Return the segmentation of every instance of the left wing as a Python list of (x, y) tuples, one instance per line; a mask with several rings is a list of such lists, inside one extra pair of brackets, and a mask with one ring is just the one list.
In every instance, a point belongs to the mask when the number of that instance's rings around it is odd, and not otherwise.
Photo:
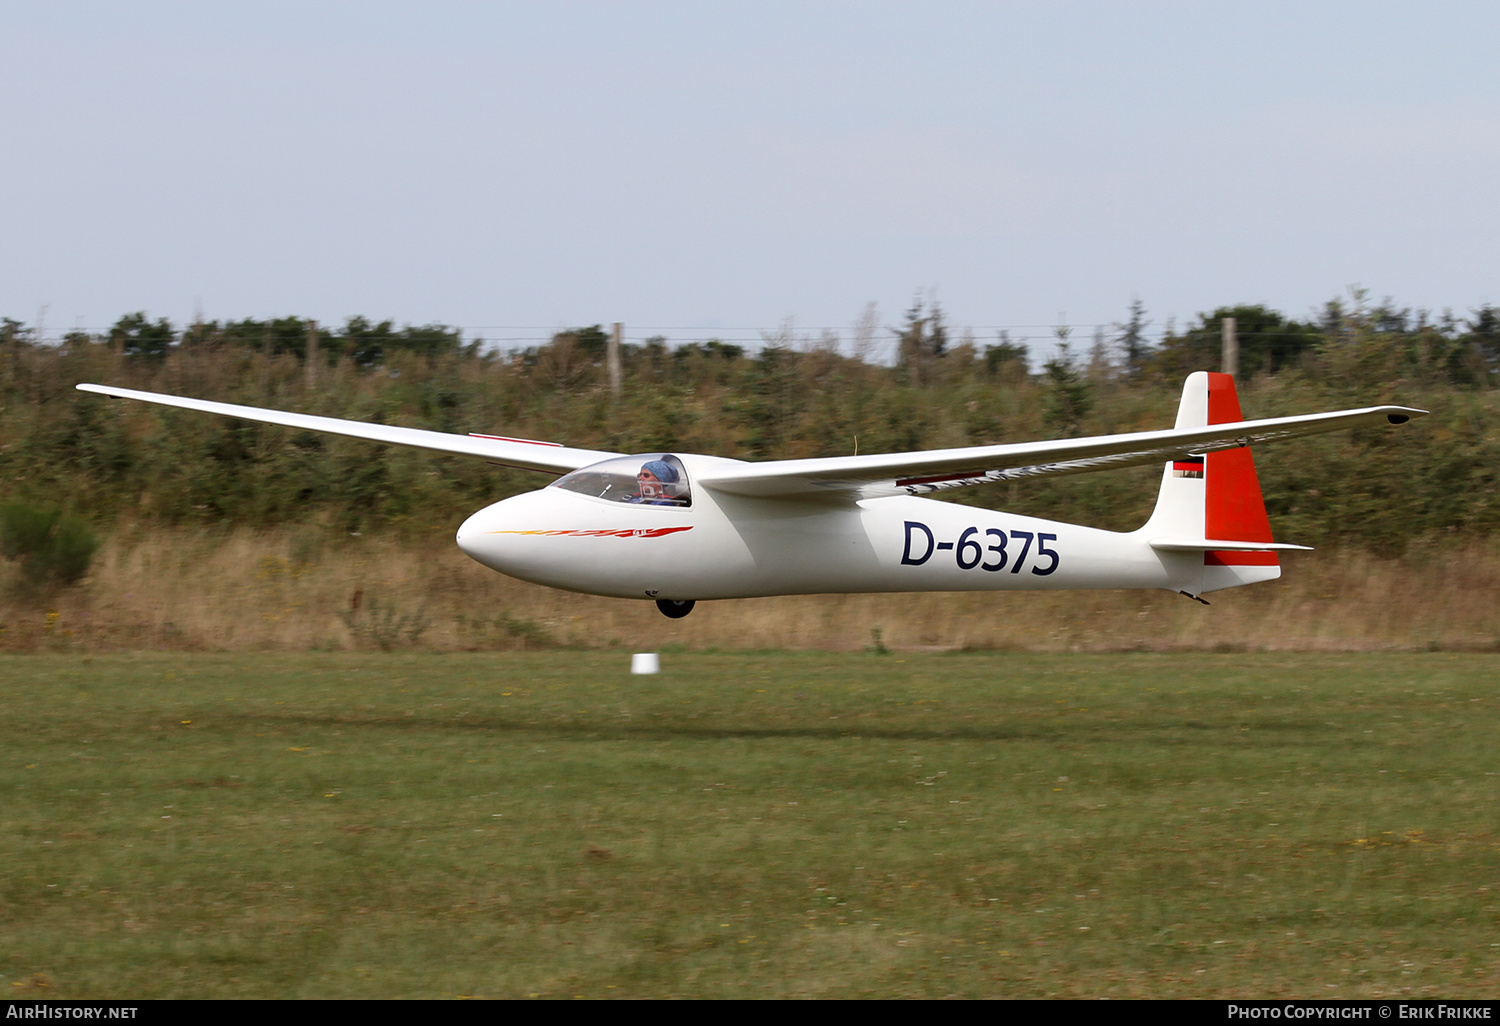
[(1191, 454), (1198, 454), (1366, 425), (1404, 423), (1428, 412), (1396, 406), (1383, 406), (1302, 416), (1216, 424), (1209, 426), (1036, 442), (899, 453), (747, 463), (726, 463), (698, 471), (696, 482), (713, 490), (748, 496), (821, 496), (851, 499), (907, 494), (923, 494), (950, 488), (1026, 478), (1080, 473), (1155, 463)]
[(274, 410), (91, 384), (78, 384), (77, 389), (113, 397), (137, 400), (293, 428), (482, 458), (511, 467), (561, 474), (622, 454), (610, 452), (571, 448), (554, 443), (483, 435), (461, 435), (397, 426), (376, 424)]

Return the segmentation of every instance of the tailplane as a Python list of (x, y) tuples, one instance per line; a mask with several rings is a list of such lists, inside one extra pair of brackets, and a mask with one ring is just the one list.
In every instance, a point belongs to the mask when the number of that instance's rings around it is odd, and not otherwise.
[[(1281, 572), (1276, 551), (1307, 547), (1274, 543), (1250, 449), (1243, 447), (1180, 458), (1166, 464), (1156, 507), (1141, 533), (1171, 570), (1180, 590), (1194, 597), (1202, 593), (1279, 578)], [(1243, 421), (1232, 375), (1196, 371), (1186, 380), (1175, 427), (1182, 429)]]

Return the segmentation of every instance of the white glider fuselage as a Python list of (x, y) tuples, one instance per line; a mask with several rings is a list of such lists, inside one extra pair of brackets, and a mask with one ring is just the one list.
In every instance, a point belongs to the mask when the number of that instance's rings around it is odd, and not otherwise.
[[(472, 515), (458, 530), (457, 545), (475, 561), (509, 576), (565, 590), (637, 599), (700, 600), (817, 593), (1162, 588), (1194, 594), (1279, 576), (1278, 566), (1204, 567), (1203, 551), (1164, 551), (1152, 547), (1153, 529), (1119, 533), (912, 496), (872, 498), (845, 505), (835, 500), (751, 498), (696, 488), (691, 509), (632, 505), (552, 487), (500, 501)], [(711, 458), (681, 456), (690, 476)]]

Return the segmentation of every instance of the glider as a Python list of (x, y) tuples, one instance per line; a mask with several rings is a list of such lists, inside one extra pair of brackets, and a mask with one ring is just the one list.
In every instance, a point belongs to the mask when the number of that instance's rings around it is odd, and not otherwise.
[[(511, 577), (576, 592), (654, 601), (668, 617), (686, 616), (697, 601), (808, 593), (1165, 588), (1191, 597), (1280, 577), (1278, 551), (1307, 547), (1274, 543), (1248, 445), (1355, 427), (1405, 423), (1427, 411), (1387, 406), (1254, 421), (1243, 421), (1232, 376), (1202, 372), (1188, 376), (1173, 429), (1079, 438), (912, 452), (756, 462), (682, 453), (622, 454), (491, 435), (459, 435), (271, 410), (81, 383), (80, 390), (289, 427), (481, 458), (498, 464), (559, 475), (549, 486), (495, 503), (473, 514), (457, 529), (457, 545), (475, 561)], [(1164, 462), (1158, 501), (1146, 525), (1133, 532), (1114, 532), (926, 499), (948, 488), (1093, 471)]]

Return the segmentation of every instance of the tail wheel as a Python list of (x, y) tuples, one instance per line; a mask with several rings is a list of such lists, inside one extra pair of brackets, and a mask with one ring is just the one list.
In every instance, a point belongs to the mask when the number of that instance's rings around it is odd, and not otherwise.
[(696, 604), (694, 600), (679, 601), (675, 600), (657, 600), (656, 605), (662, 614), (673, 619), (678, 619), (686, 616), (692, 611)]

